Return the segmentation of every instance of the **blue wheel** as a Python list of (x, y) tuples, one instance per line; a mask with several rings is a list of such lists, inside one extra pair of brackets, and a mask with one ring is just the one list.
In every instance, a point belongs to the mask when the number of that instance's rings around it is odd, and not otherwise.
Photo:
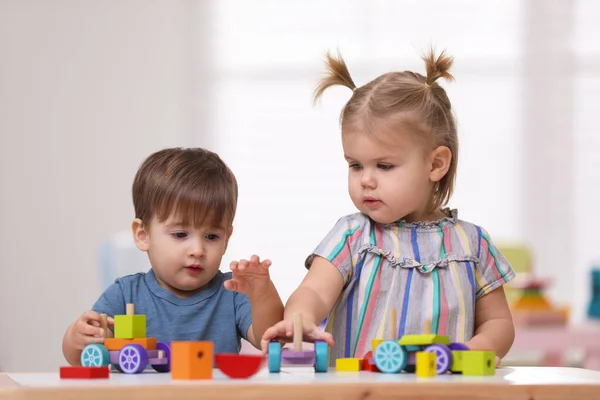
[(110, 356), (109, 352), (105, 346), (100, 344), (88, 344), (83, 350), (81, 354), (80, 359), (81, 365), (87, 367), (91, 367), (108, 366), (110, 363)]
[(145, 369), (148, 364), (148, 356), (147, 352), (144, 347), (138, 344), (130, 344), (123, 347), (120, 351), (118, 356), (119, 362), (119, 366), (122, 371), (127, 374), (136, 374), (141, 372)]
[(329, 350), (327, 343), (324, 341), (319, 340), (314, 342), (315, 354), (315, 372), (328, 372)]
[(268, 366), (269, 372), (274, 373), (279, 373), (281, 368), (281, 346), (279, 342), (275, 341), (269, 343), (268, 350)]
[(408, 355), (405, 349), (399, 345), (397, 341), (393, 340), (386, 340), (378, 345), (373, 354), (375, 364), (382, 373), (396, 373), (405, 368), (408, 360)]
[(438, 344), (434, 344), (427, 347), (424, 351), (427, 352), (432, 352), (436, 354), (436, 374), (439, 375), (445, 374), (452, 366), (452, 360), (453, 360), (451, 351), (449, 347), (444, 345)]

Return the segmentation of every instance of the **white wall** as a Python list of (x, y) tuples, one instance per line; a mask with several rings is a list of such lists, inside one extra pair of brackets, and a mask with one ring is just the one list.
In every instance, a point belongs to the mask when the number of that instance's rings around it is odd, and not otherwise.
[(191, 40), (189, 2), (116, 1), (106, 2), (52, 1), (15, 1), (0, 1), (0, 213), (1, 229), (0, 254), (0, 369), (12, 371), (55, 370), (64, 362), (61, 351), (62, 334), (69, 323), (93, 304), (100, 292), (97, 267), (97, 245), (109, 235), (128, 227), (133, 216), (130, 187), (136, 168), (145, 156), (162, 147), (178, 145), (191, 136), (197, 122), (193, 113), (195, 103), (190, 56)]

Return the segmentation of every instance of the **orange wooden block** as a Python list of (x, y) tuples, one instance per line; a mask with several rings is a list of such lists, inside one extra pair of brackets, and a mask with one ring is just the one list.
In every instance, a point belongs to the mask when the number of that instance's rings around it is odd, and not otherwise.
[(143, 338), (129, 339), (125, 339), (105, 338), (104, 341), (104, 346), (110, 351), (117, 351), (122, 349), (125, 345), (132, 344), (138, 344), (143, 346), (147, 350), (156, 350), (156, 338)]
[(171, 343), (171, 375), (172, 379), (188, 380), (195, 379), (212, 379), (214, 364), (214, 350), (213, 343), (209, 341), (175, 341)]

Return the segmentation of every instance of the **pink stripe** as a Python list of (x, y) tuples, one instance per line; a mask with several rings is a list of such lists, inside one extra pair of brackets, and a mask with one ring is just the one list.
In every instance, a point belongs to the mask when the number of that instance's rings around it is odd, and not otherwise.
[(363, 229), (356, 229), (354, 233), (346, 239), (346, 243), (345, 243), (344, 247), (337, 257), (330, 262), (336, 266), (340, 266), (343, 262), (350, 254), (351, 244), (359, 238)]
[[(354, 356), (362, 357), (365, 353), (366, 344), (370, 329), (374, 311), (379, 294), (381, 285), (381, 272), (384, 265), (384, 260), (382, 259), (370, 294), (369, 301), (365, 315), (362, 331), (360, 334), (359, 339)], [(383, 244), (381, 228), (379, 224), (375, 224), (375, 236), (376, 240), (375, 245), (381, 249), (379, 245)]]
[[(448, 305), (447, 300), (445, 295), (445, 291), (443, 281), (440, 276), (439, 282), (440, 284), (440, 315), (438, 327), (438, 334), (443, 335), (447, 335), (448, 315)], [(442, 228), (444, 245), (447, 254), (448, 253), (452, 252), (452, 247), (448, 230), (448, 226), (444, 225), (443, 230)], [(443, 271), (438, 271), (441, 275)]]
[(496, 264), (496, 261), (493, 255), (490, 253), (487, 240), (486, 239), (482, 237), (481, 240), (481, 244), (483, 248), (484, 253), (488, 260), (488, 267), (489, 267), (493, 270), (496, 277), (496, 279), (500, 280), (503, 279), (501, 274), (500, 273)]

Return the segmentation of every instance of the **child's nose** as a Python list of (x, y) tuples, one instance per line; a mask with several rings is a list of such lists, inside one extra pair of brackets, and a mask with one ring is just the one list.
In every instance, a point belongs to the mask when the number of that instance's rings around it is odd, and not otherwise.
[(204, 248), (201, 242), (197, 242), (193, 244), (189, 250), (189, 254), (191, 257), (198, 258), (204, 255)]
[(376, 183), (375, 184), (375, 179), (373, 175), (374, 174), (367, 170), (364, 170), (361, 176), (361, 186), (370, 188), (375, 187)]

